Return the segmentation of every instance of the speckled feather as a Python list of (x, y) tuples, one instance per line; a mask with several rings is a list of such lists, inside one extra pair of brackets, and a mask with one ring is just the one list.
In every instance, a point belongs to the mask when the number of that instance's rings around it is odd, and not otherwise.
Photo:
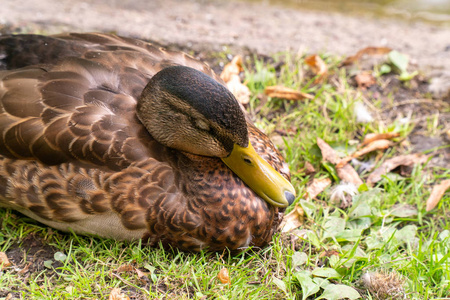
[[(24, 35), (0, 37), (0, 112), (0, 206), (12, 208), (55, 228), (125, 240), (144, 238), (152, 245), (159, 243), (193, 251), (202, 249), (219, 250), (225, 247), (236, 249), (250, 245), (263, 246), (269, 242), (280, 221), (282, 212), (263, 201), (218, 159), (189, 154), (165, 147), (153, 139), (136, 116), (136, 100), (151, 77), (166, 66), (182, 65), (194, 68), (221, 82), (208, 66), (181, 52), (170, 52), (141, 41), (104, 34), (69, 34), (50, 37)], [(256, 151), (284, 176), (289, 179), (288, 170), (280, 154), (268, 139), (248, 121), (249, 137)]]

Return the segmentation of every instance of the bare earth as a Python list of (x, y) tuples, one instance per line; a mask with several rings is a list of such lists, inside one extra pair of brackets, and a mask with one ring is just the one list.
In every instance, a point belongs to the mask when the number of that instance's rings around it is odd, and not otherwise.
[(366, 46), (388, 46), (410, 55), (413, 63), (417, 63), (422, 70), (433, 69), (450, 70), (450, 26), (442, 28), (420, 23), (405, 23), (382, 19), (352, 17), (331, 13), (306, 12), (259, 3), (245, 3), (229, 1), (125, 0), (87, 0), (83, 1), (63, 0), (56, 1), (52, 0), (2, 0), (0, 4), (0, 27), (12, 27), (24, 32), (58, 33), (64, 31), (91, 31), (114, 32), (120, 35), (137, 37), (158, 42), (164, 45), (176, 44), (185, 46), (194, 50), (219, 50), (225, 45), (231, 47), (234, 55), (244, 48), (264, 55), (286, 50), (314, 53), (323, 52), (346, 55), (351, 54)]

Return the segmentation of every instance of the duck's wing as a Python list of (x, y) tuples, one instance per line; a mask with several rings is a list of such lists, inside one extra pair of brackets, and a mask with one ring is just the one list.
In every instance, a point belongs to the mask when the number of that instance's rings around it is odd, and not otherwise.
[(4, 37), (0, 38), (0, 51), (3, 67), (9, 70), (0, 71), (0, 155), (11, 158), (24, 159), (36, 159), (47, 164), (52, 165), (74, 160), (85, 163), (90, 163), (116, 170), (152, 155), (149, 143), (155, 143), (135, 115), (135, 108), (137, 99), (150, 78), (157, 72), (166, 66), (178, 64), (187, 65), (214, 76), (209, 67), (185, 54), (176, 52), (168, 52), (144, 42), (110, 35), (98, 34), (69, 34), (55, 37), (45, 37), (29, 35)]

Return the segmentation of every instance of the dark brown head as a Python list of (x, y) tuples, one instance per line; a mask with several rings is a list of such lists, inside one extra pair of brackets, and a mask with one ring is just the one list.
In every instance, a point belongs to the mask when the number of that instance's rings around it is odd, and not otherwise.
[(152, 136), (163, 145), (179, 150), (198, 155), (219, 157), (226, 165), (263, 199), (272, 205), (280, 207), (285, 207), (292, 203), (295, 198), (295, 191), (291, 184), (270, 165), (259, 156), (249, 142), (247, 124), (243, 113), (237, 101), (227, 88), (205, 74), (189, 67), (179, 66), (164, 68), (149, 81), (137, 103), (137, 115)]

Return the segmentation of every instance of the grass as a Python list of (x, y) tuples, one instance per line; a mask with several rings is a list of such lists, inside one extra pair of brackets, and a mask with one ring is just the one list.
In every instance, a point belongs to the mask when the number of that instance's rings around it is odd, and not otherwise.
[[(317, 84), (300, 57), (284, 53), (267, 59), (252, 58), (247, 61), (245, 80), (253, 95), (248, 108), (257, 125), (278, 142), (290, 166), (293, 184), (299, 196), (296, 201), (305, 211), (302, 227), (292, 233), (275, 235), (270, 246), (264, 249), (251, 249), (235, 256), (227, 252), (190, 254), (149, 248), (139, 243), (125, 243), (58, 232), (8, 210), (0, 210), (0, 252), (6, 252), (9, 257), (24, 257), (14, 266), (0, 271), (0, 299), (5, 299), (8, 294), (21, 299), (107, 299), (113, 288), (120, 288), (121, 292), (134, 299), (316, 299), (322, 295), (323, 299), (338, 299), (357, 290), (363, 299), (440, 299), (450, 296), (450, 196), (446, 194), (436, 209), (430, 212), (425, 212), (425, 202), (430, 193), (430, 186), (436, 182), (450, 177), (448, 168), (433, 166), (416, 166), (409, 177), (387, 176), (373, 188), (360, 191), (346, 209), (330, 202), (330, 188), (311, 201), (302, 198), (307, 184), (314, 178), (334, 178), (322, 162), (315, 138), (320, 137), (342, 152), (348, 152), (354, 148), (354, 143), (370, 132), (397, 131), (402, 134), (393, 148), (365, 157), (364, 161), (378, 164), (391, 156), (412, 152), (411, 145), (402, 142), (416, 129), (415, 123), (379, 118), (369, 123), (358, 123), (354, 114), (355, 103), (366, 101), (369, 94), (359, 92), (351, 83), (349, 71), (338, 67), (339, 59), (332, 56), (322, 56), (330, 68), (330, 77), (325, 83)], [(269, 85), (282, 85), (314, 94), (314, 100), (292, 101), (266, 98), (263, 94), (264, 87)], [(438, 136), (446, 127), (434, 116), (429, 116), (421, 129), (431, 136)], [(408, 84), (399, 83), (392, 91), (386, 90), (384, 102), (393, 106), (401, 88), (408, 94)], [(217, 276), (223, 267), (229, 271), (230, 284), (221, 282)], [(307, 175), (304, 162), (310, 162), (318, 172)], [(379, 99), (371, 102), (380, 114), (383, 101)], [(381, 76), (376, 79), (380, 86), (386, 84), (386, 78)], [(449, 113), (447, 107), (440, 113)]]

